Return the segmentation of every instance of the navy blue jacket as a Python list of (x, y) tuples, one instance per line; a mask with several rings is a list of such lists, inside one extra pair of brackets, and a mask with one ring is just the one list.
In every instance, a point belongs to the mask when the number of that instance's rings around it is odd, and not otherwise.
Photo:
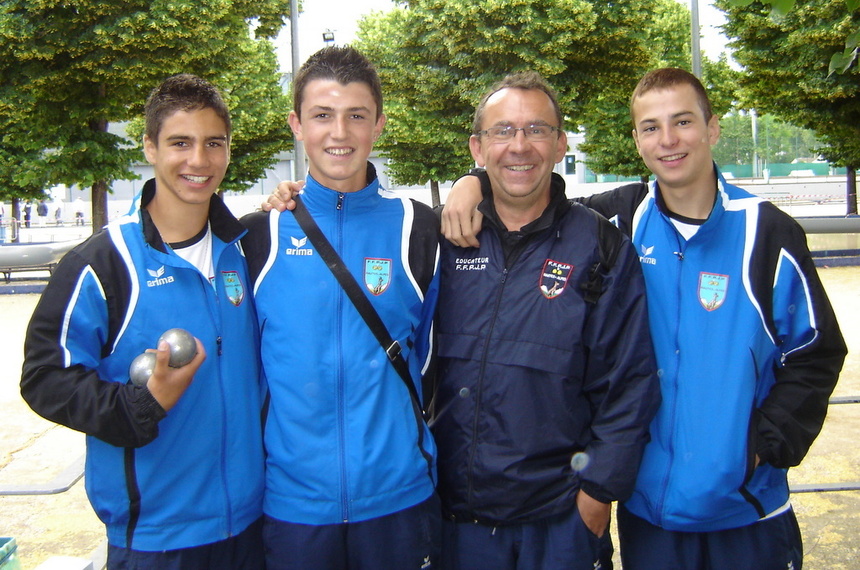
[[(478, 248), (459, 248), (445, 241), (442, 245), (441, 278), (437, 325), (438, 334), (439, 380), (434, 430), (439, 452), (439, 491), (447, 515), (457, 520), (474, 520), (493, 525), (537, 520), (574, 509), (576, 492), (581, 488), (599, 501), (625, 500), (632, 491), (650, 422), (659, 404), (658, 382), (649, 329), (642, 271), (631, 243), (604, 219), (585, 207), (567, 203), (562, 179), (554, 178), (551, 203), (541, 217), (518, 232), (507, 232), (497, 219), (485, 178), (483, 210), (486, 215)], [(618, 250), (616, 262), (604, 273), (595, 303), (586, 300), (587, 286), (602, 249), (598, 239), (614, 242)], [(584, 469), (571, 469), (571, 458), (580, 451), (588, 458)]]

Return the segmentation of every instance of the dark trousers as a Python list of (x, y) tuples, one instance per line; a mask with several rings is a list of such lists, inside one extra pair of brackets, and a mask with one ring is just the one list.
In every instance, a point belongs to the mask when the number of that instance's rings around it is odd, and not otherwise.
[(434, 493), (430, 498), (416, 506), (388, 515), (364, 521), (327, 525), (311, 525), (285, 522), (266, 516), (264, 526), (267, 570), (397, 570), (401, 569), (424, 570), (438, 569), (441, 516), (438, 496)]
[(252, 524), (243, 532), (233, 537), (209, 544), (183, 549), (150, 552), (133, 550), (109, 545), (107, 556), (107, 570), (265, 570), (262, 539), (262, 518)]
[(664, 530), (638, 517), (619, 505), (617, 514), (622, 566), (626, 570), (801, 570), (803, 554), (801, 536), (795, 515), (792, 509), (778, 515), (744, 527), (708, 532), (681, 532)]
[(532, 522), (494, 527), (480, 524), (443, 521), (443, 558), (446, 570), (612, 570), (612, 558), (613, 548), (608, 528), (600, 539), (588, 529), (581, 519), (578, 510), (574, 507), (568, 512)]

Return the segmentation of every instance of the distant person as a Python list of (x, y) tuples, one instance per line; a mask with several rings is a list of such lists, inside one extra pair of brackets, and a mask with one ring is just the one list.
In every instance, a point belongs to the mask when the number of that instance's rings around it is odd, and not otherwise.
[(24, 225), (27, 229), (31, 227), (31, 216), (32, 206), (31, 201), (27, 200), (24, 205), (23, 209)]
[[(654, 421), (633, 494), (617, 511), (623, 569), (756, 570), (800, 569), (803, 562), (801, 536), (789, 498), (787, 469), (801, 462), (820, 430), (847, 351), (832, 308), (818, 276), (800, 225), (776, 206), (726, 181), (713, 162), (712, 149), (721, 131), (701, 81), (685, 70), (666, 68), (647, 72), (634, 90), (630, 103), (634, 139), (640, 155), (657, 179), (649, 184), (632, 184), (584, 199), (584, 203), (613, 220), (633, 238), (645, 277), (651, 330), (661, 375), (662, 404)], [(449, 194), (444, 230), (457, 244), (475, 245), (473, 207), (481, 199), (476, 177), (467, 177)], [(463, 185), (471, 186), (470, 198), (462, 202)]]
[[(116, 220), (62, 257), (36, 308), (27, 332), (21, 391), (28, 404), (43, 417), (87, 434), (86, 488), (94, 509), (107, 528), (107, 568), (255, 570), (264, 568), (262, 537), (262, 505), (264, 474), (261, 419), (262, 402), (257, 324), (246, 265), (237, 240), (246, 232), (216, 194), (230, 160), (231, 115), (217, 90), (210, 83), (189, 74), (168, 78), (150, 94), (145, 106), (144, 153), (156, 176), (145, 183), (138, 210)], [(153, 346), (164, 331), (178, 326), (196, 337), (197, 356), (182, 368), (170, 368), (168, 344), (159, 343), (154, 371), (142, 386), (129, 381), (129, 366), (140, 353)]]
[(85, 206), (83, 201), (80, 196), (75, 199), (73, 204), (74, 208), (75, 216), (75, 226), (85, 226), (85, 220), (84, 222), (85, 212)]
[[(267, 465), (265, 543), (268, 570), (437, 568), (441, 517), (435, 489), (435, 445), (418, 403), (409, 392), (421, 393), (421, 381), (431, 362), (432, 321), (437, 295), (438, 219), (428, 206), (383, 191), (369, 155), (385, 124), (380, 80), (373, 65), (353, 48), (331, 46), (314, 53), (298, 70), (293, 82), (294, 106), (288, 121), (297, 138), (304, 143), (310, 170), (301, 200), (359, 285), (396, 344), (387, 353), (369, 328), (294, 215), (258, 212), (242, 218), (250, 233), (241, 241), (248, 261), (262, 338), (262, 360), (270, 396), (265, 434)], [(399, 348), (410, 378), (401, 378), (390, 359)]]
[(64, 205), (62, 200), (55, 200), (54, 204), (55, 208), (54, 212), (55, 222), (57, 226), (63, 226), (64, 224), (63, 213)]
[(48, 213), (49, 212), (47, 202), (42, 198), (37, 205), (37, 215), (39, 219), (39, 224), (42, 228), (46, 226)]

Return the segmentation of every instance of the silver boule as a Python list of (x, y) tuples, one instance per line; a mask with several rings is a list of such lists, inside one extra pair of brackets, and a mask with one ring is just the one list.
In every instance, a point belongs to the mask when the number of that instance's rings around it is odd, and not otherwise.
[(144, 386), (153, 372), (156, 364), (156, 357), (155, 353), (149, 352), (144, 352), (135, 358), (132, 362), (129, 369), (129, 376), (132, 382), (136, 386)]
[(197, 355), (197, 350), (195, 338), (186, 330), (179, 328), (173, 328), (164, 332), (159, 339), (157, 346), (161, 343), (162, 340), (167, 342), (170, 348), (169, 366), (175, 368), (179, 368), (189, 363)]

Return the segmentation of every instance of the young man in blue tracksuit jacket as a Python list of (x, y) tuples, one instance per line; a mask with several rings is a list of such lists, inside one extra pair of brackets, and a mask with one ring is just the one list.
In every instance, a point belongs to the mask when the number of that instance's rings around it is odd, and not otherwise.
[[(63, 257), (34, 312), (27, 332), (21, 390), (24, 398), (41, 416), (87, 434), (86, 489), (94, 509), (108, 529), (108, 568), (211, 569), (262, 569), (262, 533), (263, 464), (259, 344), (246, 264), (237, 243), (244, 230), (215, 194), (229, 163), (230, 119), (226, 106), (214, 86), (191, 75), (170, 77), (150, 94), (146, 107), (145, 155), (155, 170), (155, 178), (145, 183), (139, 208), (116, 220)], [(197, 356), (181, 369), (168, 367), (169, 347), (163, 342), (157, 347), (155, 371), (141, 387), (129, 380), (129, 365), (139, 354), (155, 346), (162, 332), (179, 326), (197, 338)]]
[[(292, 213), (253, 213), (242, 220), (250, 230), (242, 242), (249, 264), (258, 313), (264, 372), (270, 392), (265, 430), (267, 456), (264, 535), (268, 569), (359, 568), (436, 568), (440, 515), (434, 489), (435, 446), (419, 407), (369, 328)], [(379, 80), (372, 65), (353, 48), (330, 47), (317, 52), (300, 68), (294, 83), (295, 110), (290, 115), (290, 126), (305, 146), (310, 170), (301, 200), (370, 300), (394, 340), (400, 343), (416, 389), (430, 364), (432, 319), (437, 295), (438, 219), (427, 206), (385, 194), (367, 157), (385, 122)]]
[(636, 244), (646, 282), (651, 329), (661, 375), (662, 404), (655, 419), (632, 497), (619, 510), (619, 531), (624, 569), (796, 569), (802, 567), (802, 540), (789, 500), (787, 468), (799, 464), (822, 427), (829, 399), (847, 351), (830, 304), (815, 270), (801, 226), (773, 205), (725, 181), (712, 162), (711, 146), (719, 139), (719, 124), (700, 81), (684, 70), (660, 68), (643, 76), (630, 101), (637, 149), (657, 180), (648, 185), (634, 184), (585, 199), (585, 203), (615, 221)]

